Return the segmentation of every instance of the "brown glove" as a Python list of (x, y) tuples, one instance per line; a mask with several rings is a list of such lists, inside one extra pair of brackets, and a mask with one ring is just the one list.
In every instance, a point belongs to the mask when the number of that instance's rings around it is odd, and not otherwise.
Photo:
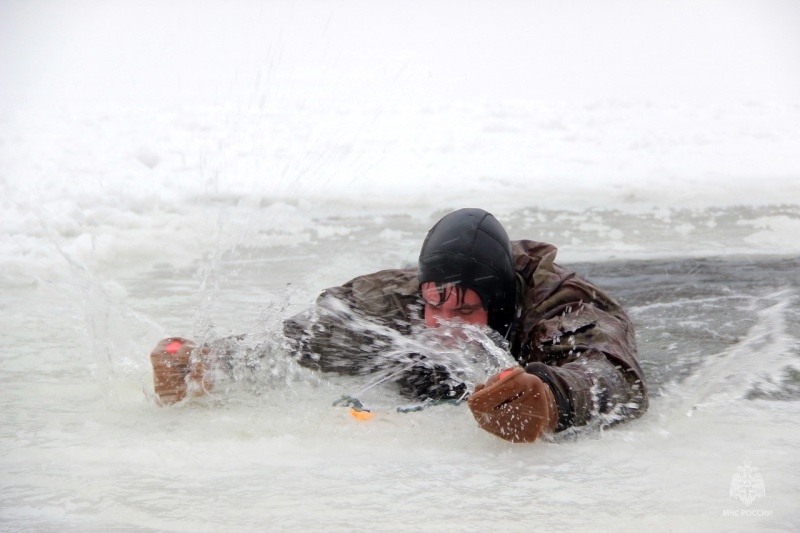
[(174, 337), (161, 340), (150, 354), (154, 377), (154, 388), (160, 404), (165, 405), (173, 404), (185, 398), (188, 394), (192, 396), (201, 396), (211, 388), (210, 375), (207, 376), (203, 356), (209, 354), (209, 349), (205, 345), (198, 350), (194, 342), (183, 338)]
[(478, 385), (468, 401), (472, 413), (481, 428), (499, 437), (512, 442), (533, 442), (545, 431), (554, 431), (558, 422), (558, 410), (552, 390), (539, 377), (526, 373), (521, 366), (503, 372), (490, 378), (485, 385)]

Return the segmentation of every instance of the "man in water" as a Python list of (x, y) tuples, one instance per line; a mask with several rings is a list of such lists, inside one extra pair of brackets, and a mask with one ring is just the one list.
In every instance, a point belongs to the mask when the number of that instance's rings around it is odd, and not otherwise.
[[(419, 398), (431, 400), (469, 398), (467, 404), (481, 428), (510, 442), (533, 442), (543, 434), (587, 424), (594, 418), (605, 424), (640, 416), (647, 408), (647, 395), (643, 373), (637, 361), (634, 329), (626, 313), (612, 297), (554, 262), (557, 251), (553, 245), (525, 240), (511, 242), (504, 228), (492, 215), (480, 209), (462, 209), (444, 216), (429, 232), (422, 246), (417, 269), (386, 270), (355, 278), (344, 285), (323, 291), (312, 308), (284, 322), (284, 332), (301, 365), (325, 371), (359, 374), (380, 370), (391, 334), (410, 335), (422, 325), (428, 328), (479, 327), (500, 338), (519, 365), (494, 375), (471, 392), (441, 364), (430, 364), (423, 355), (413, 354), (404, 360), (404, 371), (396, 375), (402, 391)], [(199, 395), (212, 386), (204, 361), (214, 357), (214, 348), (207, 346), (198, 349), (186, 339), (172, 338), (161, 341), (151, 354), (156, 393), (163, 404), (182, 400), (189, 390)]]

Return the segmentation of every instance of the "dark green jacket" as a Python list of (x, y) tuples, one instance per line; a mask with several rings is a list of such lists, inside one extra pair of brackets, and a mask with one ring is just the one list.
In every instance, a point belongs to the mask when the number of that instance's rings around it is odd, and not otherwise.
[[(602, 423), (612, 423), (642, 414), (647, 408), (647, 396), (643, 373), (637, 361), (634, 329), (626, 313), (615, 300), (574, 273), (555, 264), (556, 248), (549, 244), (524, 240), (512, 242), (518, 276), (517, 317), (509, 336), (511, 354), (530, 373), (536, 375), (552, 387), (559, 409), (559, 429), (586, 424), (593, 417), (603, 417)], [(390, 344), (392, 335), (410, 333), (413, 327), (422, 324), (422, 307), (416, 269), (393, 269), (360, 276), (341, 286), (325, 290), (312, 308), (286, 321), (284, 330), (303, 365), (322, 370), (352, 374), (368, 373), (379, 369), (375, 354)]]

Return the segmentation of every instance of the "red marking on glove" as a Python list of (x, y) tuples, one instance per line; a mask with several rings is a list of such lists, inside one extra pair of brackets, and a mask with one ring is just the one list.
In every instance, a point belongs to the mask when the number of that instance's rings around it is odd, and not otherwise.
[(178, 350), (179, 350), (183, 343), (179, 341), (172, 341), (165, 346), (165, 351), (172, 355), (176, 354)]
[(513, 372), (513, 369), (509, 369), (500, 373), (498, 381), (503, 379), (507, 376)]

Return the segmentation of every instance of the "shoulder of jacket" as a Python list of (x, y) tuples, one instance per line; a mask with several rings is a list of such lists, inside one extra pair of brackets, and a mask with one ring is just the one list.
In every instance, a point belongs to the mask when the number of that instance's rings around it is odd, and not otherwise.
[(530, 240), (517, 240), (511, 241), (512, 247), (512, 253), (515, 259), (526, 258), (536, 259), (540, 260), (546, 257), (555, 258), (558, 250), (556, 246), (548, 243)]
[(354, 292), (363, 296), (372, 295), (397, 294), (407, 296), (418, 293), (417, 270), (413, 268), (411, 269), (391, 269), (383, 270), (357, 277), (346, 284), (351, 286)]
[(547, 243), (529, 240), (520, 240), (516, 241), (512, 241), (512, 251), (514, 258), (516, 271), (528, 281), (533, 281), (529, 279), (536, 271), (553, 271), (557, 268), (554, 262), (558, 251), (554, 245)]

